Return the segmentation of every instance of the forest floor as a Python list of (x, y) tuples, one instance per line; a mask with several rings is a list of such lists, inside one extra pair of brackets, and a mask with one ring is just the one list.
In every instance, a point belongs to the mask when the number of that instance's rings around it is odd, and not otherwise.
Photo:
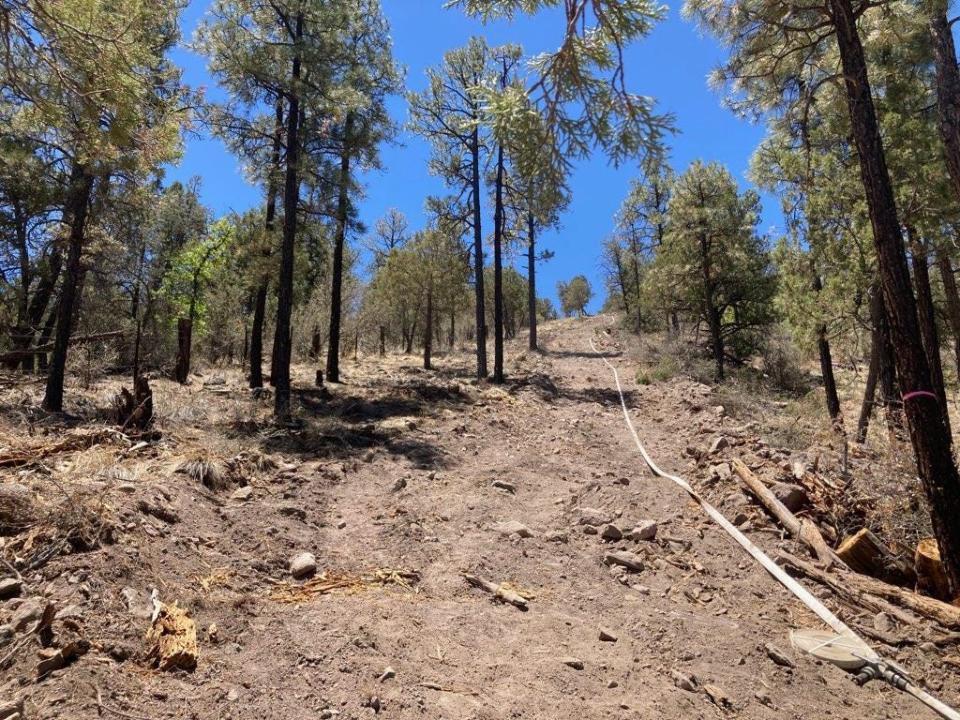
[[(802, 553), (719, 466), (739, 457), (766, 479), (780, 478), (800, 455), (829, 486), (840, 483), (842, 454), (816, 426), (798, 439), (793, 402), (734, 385), (714, 389), (681, 373), (643, 386), (635, 380), (649, 352), (621, 335), (614, 318), (550, 322), (542, 328), (543, 353), (524, 352), (525, 337), (508, 346), (510, 381), (503, 387), (472, 383), (469, 354), (440, 357), (430, 373), (412, 356), (346, 362), (344, 384), (310, 390), (311, 368), (297, 368), (303, 428), (283, 431), (269, 424), (271, 400), (251, 397), (238, 370), (210, 370), (184, 388), (164, 379), (154, 381), (158, 437), (142, 441), (126, 439), (104, 423), (120, 378), (68, 389), (74, 421), (48, 418), (34, 410), (43, 387), (21, 378), (4, 377), (0, 394), (0, 485), (23, 487), (38, 520), (0, 540), (0, 555), (22, 569), (22, 585), (0, 601), (0, 704), (23, 701), (23, 718), (167, 718), (289, 720), (328, 718), (716, 718), (934, 718), (913, 699), (877, 681), (859, 689), (845, 672), (791, 650), (789, 630), (822, 627), (819, 621), (754, 562), (680, 490), (646, 471), (626, 430), (611, 372), (590, 348), (591, 339), (621, 372), (638, 431), (661, 466), (685, 476), (766, 551)], [(807, 584), (848, 622), (891, 638), (881, 649), (949, 703), (960, 702), (957, 652), (938, 626), (914, 619), (905, 623), (842, 603), (822, 587)], [(199, 660), (193, 671), (153, 669), (145, 655), (154, 588), (160, 601), (187, 609), (198, 627)], [(850, 486), (900, 467), (896, 452), (864, 451), (849, 458)], [(526, 612), (466, 583), (464, 573), (480, 576), (528, 599)], [(603, 519), (625, 531), (656, 522), (655, 539), (603, 539), (591, 524)], [(305, 582), (291, 578), (289, 560), (304, 551), (315, 555), (319, 575)], [(38, 681), (37, 664), (70, 641), (78, 654)], [(644, 568), (636, 572), (603, 563), (617, 549), (637, 554)], [(46, 611), (56, 618), (36, 637), (27, 633)]]

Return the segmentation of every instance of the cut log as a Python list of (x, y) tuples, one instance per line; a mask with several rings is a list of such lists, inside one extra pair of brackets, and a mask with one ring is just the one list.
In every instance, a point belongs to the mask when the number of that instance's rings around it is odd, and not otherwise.
[(815, 525), (808, 520), (798, 518), (786, 508), (751, 470), (740, 459), (733, 459), (733, 468), (745, 486), (757, 499), (780, 523), (789, 533), (807, 546), (827, 569), (834, 564), (844, 565), (844, 563), (828, 545)]
[(914, 564), (918, 591), (923, 592), (940, 600), (949, 601), (950, 596), (948, 579), (940, 557), (939, 548), (935, 538), (926, 538), (919, 542), (915, 553)]
[(464, 574), (464, 578), (469, 584), (493, 595), (495, 599), (512, 605), (523, 611), (528, 610), (528, 600), (517, 593), (493, 582), (487, 580), (483, 578), (469, 574)]
[(870, 529), (864, 528), (851, 536), (847, 537), (836, 551), (837, 555), (854, 571), (897, 585), (912, 587), (916, 581), (916, 575), (909, 563), (897, 556)]
[(188, 611), (177, 606), (160, 603), (151, 626), (146, 635), (147, 651), (147, 660), (155, 667), (163, 671), (178, 669), (190, 671), (195, 669), (199, 653), (196, 626)]

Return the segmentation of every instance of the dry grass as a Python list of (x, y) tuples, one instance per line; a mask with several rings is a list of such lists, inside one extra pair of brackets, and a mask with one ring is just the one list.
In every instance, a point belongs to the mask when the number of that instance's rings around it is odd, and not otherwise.
[(411, 590), (419, 580), (419, 574), (414, 571), (391, 569), (378, 569), (370, 573), (361, 575), (348, 572), (326, 572), (300, 585), (285, 582), (277, 584), (270, 593), (270, 597), (273, 601), (284, 604), (300, 604), (338, 590), (344, 590), (351, 593), (392, 586)]

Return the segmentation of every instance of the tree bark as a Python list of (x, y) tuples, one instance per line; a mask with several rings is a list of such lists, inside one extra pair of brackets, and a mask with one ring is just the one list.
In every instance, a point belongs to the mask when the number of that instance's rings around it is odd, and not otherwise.
[(424, 369), (428, 370), (432, 369), (431, 365), (432, 359), (433, 337), (434, 318), (433, 317), (433, 287), (427, 287), (425, 321), (424, 340), (423, 363)]
[(529, 350), (538, 351), (538, 328), (536, 286), (536, 228), (533, 213), (528, 213), (527, 219), (528, 241), (528, 302), (529, 324)]
[[(827, 335), (827, 327), (824, 322), (818, 328), (818, 348), (821, 371), (823, 378), (826, 404), (831, 420), (835, 421), (840, 417), (841, 409), (834, 372), (831, 349)], [(821, 279), (818, 273), (814, 270), (813, 288), (816, 293), (821, 292), (823, 287)]]
[(949, 255), (943, 250), (938, 250), (936, 254), (938, 267), (943, 287), (946, 304), (946, 313), (953, 337), (954, 343), (954, 355), (958, 376), (960, 378), (960, 295)]
[(933, 7), (930, 18), (930, 25), (935, 73), (935, 88), (937, 100), (939, 134), (943, 143), (947, 169), (953, 184), (956, 197), (960, 201), (960, 69), (958, 69), (954, 37), (951, 25), (946, 14), (949, 6), (947, 2), (931, 3)]
[(344, 130), (343, 147), (341, 155), (339, 189), (337, 208), (337, 228), (334, 245), (328, 352), (326, 370), (326, 375), (329, 382), (339, 383), (339, 362), (342, 307), (343, 262), (349, 204), (350, 167), (352, 148), (352, 136), (354, 120), (352, 113), (348, 113), (345, 121)]
[(385, 326), (381, 325), (379, 328), (379, 355), (383, 358), (386, 354), (386, 331)]
[(875, 402), (876, 391), (880, 362), (880, 349), (877, 332), (872, 332), (871, 353), (863, 399), (858, 422), (856, 439), (858, 443), (863, 444), (866, 440), (870, 419)]
[[(269, 286), (269, 273), (265, 273), (261, 279), (256, 294), (250, 344), (250, 357), (249, 388), (263, 388), (263, 334)], [(267, 193), (265, 215), (265, 227), (268, 238), (272, 237), (275, 228), (278, 188), (278, 175), (280, 171), (283, 127), (283, 97), (278, 95), (275, 106), (275, 121), (270, 175), (267, 182)]]
[(854, 142), (858, 152), (861, 174), (872, 227), (885, 306), (895, 350), (895, 362), (901, 386), (905, 393), (904, 411), (916, 457), (917, 468), (931, 508), (933, 527), (953, 594), (960, 592), (960, 522), (960, 476), (953, 458), (951, 438), (943, 419), (944, 413), (934, 389), (922, 341), (894, 195), (872, 97), (864, 51), (858, 32), (857, 19), (850, 0), (829, 0), (843, 71)]
[(714, 284), (711, 269), (711, 262), (709, 246), (709, 241), (705, 233), (701, 233), (700, 238), (701, 262), (701, 271), (703, 284), (704, 302), (704, 310), (710, 331), (712, 351), (716, 368), (715, 374), (717, 382), (722, 382), (725, 375), (725, 352), (720, 313), (714, 302)]
[(949, 432), (950, 426), (940, 350), (939, 334), (936, 325), (935, 309), (929, 274), (927, 246), (923, 239), (918, 237), (914, 228), (908, 224), (906, 228), (911, 250), (911, 260), (917, 297), (918, 312), (923, 346), (929, 363), (934, 392), (938, 395), (943, 421)]
[(472, 208), (473, 216), (474, 246), (475, 302), (476, 332), (477, 376), (480, 380), (488, 376), (487, 362), (484, 275), (484, 260), (480, 197), (481, 188), (480, 179), (481, 172), (479, 140), (479, 128), (474, 128), (471, 140)]
[(182, 317), (178, 319), (177, 329), (178, 349), (176, 361), (175, 379), (178, 383), (183, 384), (187, 382), (189, 375), (191, 362), (192, 330), (193, 320), (188, 317)]
[(494, 252), (494, 369), (493, 382), (499, 384), (504, 383), (504, 316), (503, 295), (502, 250), (504, 227), (503, 187), (504, 169), (504, 153), (503, 146), (499, 145), (497, 155), (497, 166), (495, 186)]
[(297, 48), (293, 56), (290, 88), (288, 96), (287, 143), (284, 197), (284, 220), (278, 292), (277, 322), (275, 332), (275, 365), (270, 369), (275, 390), (274, 416), (281, 421), (288, 421), (291, 416), (290, 366), (292, 351), (292, 342), (290, 322), (292, 313), (295, 247), (297, 228), (300, 181), (299, 170), (300, 140), (300, 97), (301, 59), (299, 46), (303, 38), (304, 13), (300, 12), (296, 15), (294, 41)]
[(63, 391), (69, 342), (73, 327), (75, 310), (81, 296), (82, 256), (89, 206), (95, 178), (87, 167), (75, 162), (71, 170), (69, 193), (65, 210), (70, 220), (67, 261), (58, 305), (54, 346), (51, 358), (43, 403), (44, 409), (53, 412), (61, 412), (63, 407)]

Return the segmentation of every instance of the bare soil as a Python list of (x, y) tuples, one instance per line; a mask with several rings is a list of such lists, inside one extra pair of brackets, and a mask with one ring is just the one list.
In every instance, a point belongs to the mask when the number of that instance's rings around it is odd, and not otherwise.
[[(542, 329), (543, 353), (523, 352), (524, 337), (509, 346), (509, 382), (503, 388), (471, 382), (469, 354), (439, 357), (434, 372), (421, 371), (416, 357), (391, 356), (344, 363), (344, 384), (311, 390), (312, 368), (298, 368), (302, 428), (281, 430), (269, 424), (270, 398), (252, 398), (238, 370), (208, 371), (186, 387), (154, 379), (159, 439), (140, 442), (106, 432), (89, 447), (42, 455), (40, 448), (104, 425), (119, 379), (71, 389), (73, 422), (45, 417), (33, 410), (42, 387), (6, 377), (0, 400), (0, 449), (35, 448), (33, 459), (0, 470), (0, 483), (26, 485), (46, 509), (91, 507), (93, 536), (88, 543), (62, 543), (48, 560), (42, 554), (58, 534), (36, 522), (0, 540), (1, 556), (24, 569), (21, 597), (0, 602), (0, 626), (33, 598), (50, 599), (60, 613), (53, 625), (53, 646), (77, 635), (91, 642), (90, 652), (37, 681), (38, 641), (17, 635), (0, 652), (0, 702), (24, 699), (25, 718), (168, 718), (286, 720), (363, 717), (468, 719), (521, 718), (934, 718), (916, 701), (878, 682), (859, 689), (845, 672), (793, 652), (787, 635), (793, 628), (821, 628), (820, 622), (743, 553), (682, 491), (646, 471), (626, 430), (612, 376), (590, 347), (591, 338), (622, 372), (636, 424), (650, 452), (664, 468), (686, 476), (771, 555), (780, 547), (803, 554), (730, 480), (717, 480), (712, 467), (737, 456), (768, 477), (782, 475), (797, 451), (764, 441), (765, 427), (749, 426), (722, 403), (724, 393), (684, 376), (638, 386), (633, 349), (611, 318), (551, 322)], [(880, 648), (950, 704), (960, 700), (960, 683), (949, 659), (957, 650), (922, 644), (943, 634), (925, 621), (904, 627), (894, 622), (884, 630), (899, 646)], [(161, 601), (188, 609), (197, 624), (200, 654), (195, 671), (164, 671), (148, 667), (144, 637), (150, 625), (150, 594), (155, 588)], [(604, 540), (578, 523), (586, 508), (600, 511), (625, 531), (648, 519), (658, 524), (656, 540)], [(466, 583), (464, 572), (483, 577), (528, 599), (526, 612)], [(302, 582), (289, 576), (288, 561), (302, 551), (315, 554), (321, 579)], [(818, 473), (841, 484), (840, 451), (824, 443), (817, 454)], [(870, 629), (877, 622), (811, 585), (847, 622)], [(604, 555), (621, 548), (643, 559), (640, 573), (604, 565)], [(765, 645), (773, 644), (791, 658), (793, 668), (773, 662)], [(879, 461), (862, 453), (850, 460), (852, 474)], [(705, 459), (696, 459), (721, 435), (731, 443)], [(504, 534), (508, 522), (521, 522), (533, 535)]]

